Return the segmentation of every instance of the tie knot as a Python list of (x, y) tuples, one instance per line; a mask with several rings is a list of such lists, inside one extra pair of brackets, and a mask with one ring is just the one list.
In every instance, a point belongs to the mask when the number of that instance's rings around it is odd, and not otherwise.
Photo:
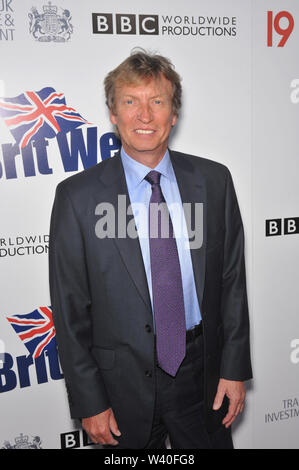
[(152, 171), (151, 171), (146, 175), (144, 179), (150, 183), (151, 185), (158, 184), (159, 186), (160, 182), (161, 173), (158, 172), (154, 170)]

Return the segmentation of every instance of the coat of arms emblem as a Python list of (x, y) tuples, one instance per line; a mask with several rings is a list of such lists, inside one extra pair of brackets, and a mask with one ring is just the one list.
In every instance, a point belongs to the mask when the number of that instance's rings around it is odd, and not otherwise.
[(43, 6), (43, 12), (39, 13), (36, 7), (32, 7), (30, 13), (28, 14), (30, 22), (29, 27), (29, 31), (37, 41), (44, 42), (65, 42), (69, 40), (73, 31), (73, 27), (71, 23), (71, 15), (69, 10), (65, 9), (60, 9), (62, 10), (60, 14), (56, 5), (52, 5), (50, 0), (48, 4)]
[(24, 436), (21, 432), (20, 436), (19, 436), (15, 438), (15, 442), (14, 444), (10, 444), (10, 442), (6, 441), (3, 446), (2, 449), (41, 449), (41, 440), (39, 436), (34, 436), (33, 440), (30, 443), (29, 438), (29, 436), (25, 435)]

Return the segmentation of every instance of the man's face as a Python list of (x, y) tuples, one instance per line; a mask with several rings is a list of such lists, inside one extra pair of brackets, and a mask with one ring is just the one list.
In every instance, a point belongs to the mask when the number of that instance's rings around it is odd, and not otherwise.
[(152, 79), (144, 81), (137, 85), (124, 84), (120, 86), (116, 86), (114, 112), (110, 111), (110, 116), (111, 122), (117, 126), (122, 142), (123, 147), (127, 154), (138, 161), (143, 162), (150, 159), (158, 162), (163, 156), (167, 148), (169, 136), (171, 129), (176, 123), (177, 117), (172, 110), (172, 85), (162, 74), (157, 80)]

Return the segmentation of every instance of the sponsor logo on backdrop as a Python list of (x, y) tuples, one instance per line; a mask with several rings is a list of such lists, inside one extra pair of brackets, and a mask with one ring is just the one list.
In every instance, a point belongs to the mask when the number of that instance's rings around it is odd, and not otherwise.
[(122, 35), (126, 34), (133, 35), (156, 35), (178, 37), (233, 37), (237, 35), (237, 18), (226, 16), (207, 16), (173, 15), (129, 14), (107, 13), (92, 13), (92, 29), (94, 34), (111, 34)]
[(14, 20), (13, 0), (0, 0), (0, 41), (12, 41), (14, 38), (15, 27)]
[(293, 339), (290, 344), (291, 349), (290, 360), (292, 364), (299, 364), (299, 339), (297, 338), (298, 339)]
[(92, 18), (93, 34), (122, 34), (159, 35), (159, 19), (158, 15), (153, 15), (117, 14), (93, 13)]
[(28, 91), (14, 98), (2, 98), (0, 102), (0, 115), (9, 129), (15, 140), (21, 149), (25, 148), (29, 142), (43, 138), (53, 138), (60, 132), (66, 133), (87, 122), (74, 108), (67, 106), (64, 94), (56, 92), (55, 88), (46, 87), (37, 92), (33, 91)]
[(286, 11), (281, 11), (275, 14), (273, 11), (267, 11), (267, 46), (270, 47), (275, 46), (280, 47), (284, 47), (289, 38), (293, 31), (294, 27), (294, 17), (290, 12)]
[(290, 99), (293, 104), (298, 104), (299, 102), (299, 79), (297, 78), (292, 80), (290, 86), (292, 89), (290, 96)]
[(52, 317), (52, 311), (50, 307), (40, 307), (28, 314), (16, 315), (8, 316), (7, 319), (26, 347), (33, 358), (36, 359), (45, 351), (52, 348), (56, 348), (56, 343), (55, 330)]
[(48, 4), (43, 5), (40, 13), (34, 5), (28, 15), (29, 19), (29, 31), (35, 40), (42, 42), (64, 42), (69, 41), (73, 32), (73, 26), (71, 23), (71, 12), (67, 9), (63, 9), (49, 1)]
[(26, 235), (10, 237), (4, 237), (0, 238), (0, 258), (17, 256), (36, 255), (47, 254), (48, 252), (49, 235), (37, 235)]
[(2, 353), (2, 362), (0, 362), (0, 393), (7, 392), (13, 390), (18, 386), (22, 388), (31, 386), (35, 370), (36, 380), (37, 384), (47, 383), (49, 379), (56, 380), (64, 379), (60, 367), (58, 357), (54, 325), (53, 324), (51, 307), (39, 307), (29, 313), (10, 315), (6, 317), (13, 329), (28, 350), (29, 354), (17, 357), (7, 352)]
[[(264, 420), (266, 424), (277, 423), (283, 421), (292, 419), (299, 418), (299, 396), (290, 397), (290, 396), (281, 401), (281, 405), (274, 410), (271, 410), (265, 413)], [(290, 343), (291, 352), (289, 357), (291, 364), (299, 364), (299, 339), (293, 339)]]
[(282, 218), (274, 219), (267, 219), (265, 222), (265, 233), (266, 237), (275, 236), (286, 235), (299, 234), (299, 217), (293, 217), (289, 218), (280, 219)]
[(281, 406), (276, 410), (265, 413), (265, 423), (269, 424), (270, 423), (275, 423), (286, 420), (298, 418), (299, 416), (299, 400), (299, 397), (289, 398), (282, 400)]
[(87, 433), (82, 429), (78, 430), (72, 431), (69, 432), (60, 434), (60, 437), (61, 449), (72, 449), (89, 446), (91, 445), (95, 445), (90, 439)]
[(12, 445), (9, 441), (5, 441), (3, 445), (2, 449), (11, 449), (15, 450), (20, 449), (42, 449), (41, 444), (42, 442), (40, 437), (38, 436), (32, 436), (31, 438), (27, 435), (23, 435), (22, 433), (14, 439), (14, 443)]
[(2, 155), (2, 162), (0, 153), (0, 178), (13, 179), (21, 177), (31, 177), (39, 175), (53, 175), (53, 169), (49, 163), (48, 148), (55, 146), (55, 153), (60, 159), (65, 172), (74, 172), (79, 170), (79, 157), (84, 170), (96, 164), (101, 160), (109, 158), (120, 149), (120, 142), (112, 131), (98, 137), (98, 127), (90, 127), (91, 125), (78, 111), (66, 104), (66, 99), (63, 93), (57, 92), (53, 87), (45, 87), (38, 91), (28, 91), (12, 98), (0, 98), (0, 114), (14, 139), (15, 143), (5, 143), (1, 145)]
[(6, 348), (5, 346), (5, 342), (1, 339), (0, 340), (0, 369), (3, 366), (4, 362), (4, 356)]

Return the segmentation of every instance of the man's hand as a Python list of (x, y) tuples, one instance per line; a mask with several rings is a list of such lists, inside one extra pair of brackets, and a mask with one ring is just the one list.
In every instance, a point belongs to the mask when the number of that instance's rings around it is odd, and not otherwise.
[(111, 407), (103, 412), (94, 416), (87, 418), (82, 418), (82, 425), (85, 430), (95, 444), (113, 445), (115, 446), (119, 442), (112, 437), (111, 430), (114, 435), (119, 436), (121, 435)]
[(221, 423), (227, 428), (232, 424), (235, 419), (237, 415), (243, 411), (246, 391), (243, 382), (237, 381), (228, 380), (221, 378), (219, 381), (217, 392), (214, 402), (213, 406), (213, 410), (217, 410), (221, 407), (223, 400), (224, 396), (227, 395), (229, 402), (229, 407), (228, 412)]

